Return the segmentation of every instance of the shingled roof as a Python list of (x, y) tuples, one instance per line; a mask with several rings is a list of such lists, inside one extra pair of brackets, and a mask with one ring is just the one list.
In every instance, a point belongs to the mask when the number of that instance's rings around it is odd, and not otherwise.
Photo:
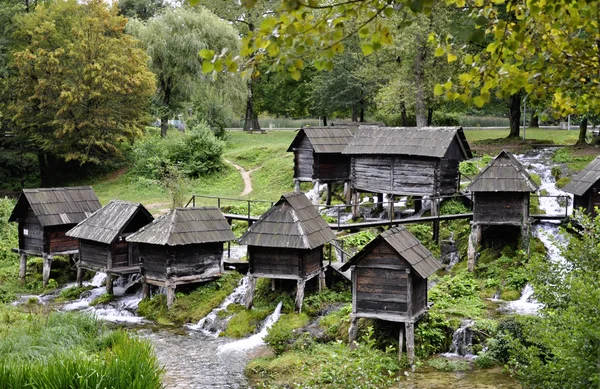
[(196, 244), (231, 241), (236, 239), (227, 221), (218, 207), (192, 207), (190, 208), (177, 208), (157, 219), (152, 223), (142, 228), (134, 234), (127, 237), (127, 242), (132, 242), (173, 246), (191, 244)]
[(66, 235), (76, 238), (94, 241), (107, 244), (111, 244), (126, 227), (135, 216), (143, 217), (147, 224), (153, 221), (153, 216), (148, 212), (144, 206), (139, 203), (134, 203), (117, 200), (113, 200), (84, 220), (72, 229), (67, 232)]
[(346, 271), (352, 266), (357, 264), (383, 240), (389, 244), (396, 252), (400, 256), (407, 261), (414, 270), (423, 278), (427, 278), (441, 268), (441, 264), (428, 249), (424, 247), (418, 239), (403, 226), (397, 226), (384, 232), (374, 239), (368, 244), (345, 264), (341, 267), (340, 271)]
[(298, 144), (304, 136), (308, 137), (315, 153), (341, 153), (348, 144), (357, 128), (355, 127), (333, 127), (309, 127), (300, 129), (289, 147), (287, 151), (290, 152), (297, 148)]
[(392, 127), (360, 126), (342, 154), (362, 155), (370, 154), (406, 155), (443, 158), (446, 154), (452, 142), (456, 140), (465, 159), (472, 158), (472, 154), (461, 127), (429, 127), (425, 128), (407, 127)]
[(568, 184), (564, 186), (563, 191), (573, 194), (577, 196), (581, 196), (585, 194), (600, 178), (600, 156), (598, 156), (584, 169), (577, 174), (571, 178), (571, 180)]
[(522, 165), (509, 151), (503, 150), (500, 154), (485, 167), (473, 180), (467, 189), (473, 192), (534, 192), (538, 189), (538, 185), (533, 181), (528, 173)]
[(306, 196), (302, 193), (288, 193), (282, 195), (281, 199), (258, 220), (248, 230), (240, 239), (240, 244), (255, 246), (300, 249), (314, 249), (334, 239), (335, 235)]
[(25, 217), (27, 213), (27, 203), (32, 208), (33, 212), (40, 222), (43, 227), (49, 226), (75, 224), (85, 219), (100, 208), (101, 205), (91, 186), (83, 187), (51, 188), (25, 189), (19, 197), (16, 205), (9, 219), (10, 222), (15, 222), (18, 218)]

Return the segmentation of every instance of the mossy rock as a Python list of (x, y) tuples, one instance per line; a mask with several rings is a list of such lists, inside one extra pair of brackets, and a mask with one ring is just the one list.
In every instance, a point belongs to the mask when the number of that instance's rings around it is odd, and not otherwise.
[(556, 181), (555, 186), (560, 189), (567, 185), (571, 180), (569, 177), (563, 177)]
[(518, 300), (521, 296), (521, 292), (516, 290), (503, 290), (500, 295), (501, 299), (502, 299), (506, 301), (513, 301)]

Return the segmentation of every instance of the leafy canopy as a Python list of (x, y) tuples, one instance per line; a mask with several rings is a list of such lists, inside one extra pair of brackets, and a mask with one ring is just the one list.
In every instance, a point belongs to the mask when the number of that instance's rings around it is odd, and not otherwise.
[(36, 149), (69, 160), (98, 163), (104, 159), (119, 153), (118, 144), (124, 141), (130, 141), (141, 133), (142, 126), (146, 123), (145, 109), (154, 91), (154, 78), (146, 65), (148, 58), (142, 50), (136, 47), (137, 41), (124, 33), (126, 18), (117, 15), (117, 10), (98, 0), (79, 3), (75, 0), (62, 0), (56, 2), (40, 3), (33, 12), (19, 16), (16, 22), (17, 38), (24, 39), (25, 44), (13, 53), (14, 63), (17, 73), (14, 83), (15, 100), (10, 107), (13, 119), (22, 134), (27, 137)]

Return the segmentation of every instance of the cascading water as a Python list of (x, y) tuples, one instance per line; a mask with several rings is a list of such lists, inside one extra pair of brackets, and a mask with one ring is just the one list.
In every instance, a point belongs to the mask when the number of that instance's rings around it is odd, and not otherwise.
[(452, 340), (452, 345), (450, 349), (450, 352), (441, 354), (445, 357), (461, 357), (471, 359), (477, 358), (472, 353), (472, 343), (473, 337), (472, 326), (474, 325), (474, 321), (470, 320), (463, 320), (460, 327), (453, 333)]
[[(566, 205), (559, 203), (558, 197), (540, 197), (540, 208), (547, 214), (555, 215), (562, 214), (569, 215), (572, 211), (572, 200), (569, 194), (559, 189), (555, 185), (556, 182), (552, 174), (551, 166), (551, 158), (555, 150), (552, 147), (532, 152), (515, 156), (524, 166), (529, 171), (538, 175), (541, 179), (540, 191), (545, 190), (548, 196), (564, 196), (568, 199)], [(562, 242), (557, 222), (549, 220), (542, 220), (535, 228), (534, 235), (542, 241), (547, 250), (549, 260), (554, 261), (562, 261), (559, 248), (556, 242)], [(522, 291), (521, 296), (518, 300), (507, 303), (502, 309), (509, 312), (515, 313), (532, 315), (537, 313), (542, 306), (533, 298), (534, 290), (530, 284), (527, 284)]]
[(224, 330), (230, 317), (219, 319), (219, 312), (226, 310), (229, 305), (235, 303), (239, 304), (244, 302), (246, 293), (248, 286), (248, 277), (244, 277), (240, 281), (239, 285), (225, 300), (221, 305), (210, 312), (207, 316), (200, 320), (197, 324), (189, 325), (187, 327), (192, 330), (199, 331), (208, 336), (214, 337), (218, 337), (220, 333)]

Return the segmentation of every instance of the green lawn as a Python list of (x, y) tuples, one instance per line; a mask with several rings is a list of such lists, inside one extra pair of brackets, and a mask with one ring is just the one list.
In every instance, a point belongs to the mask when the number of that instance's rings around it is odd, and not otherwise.
[[(563, 130), (545, 129), (526, 129), (526, 141), (536, 140), (539, 144), (541, 140), (545, 143), (553, 143), (561, 145), (572, 145), (577, 141), (578, 135), (578, 131), (576, 130), (567, 131)], [(465, 130), (465, 134), (469, 142), (472, 143), (484, 140), (506, 138), (509, 133), (509, 128), (504, 129), (484, 130)], [(521, 138), (523, 133), (521, 128)]]

